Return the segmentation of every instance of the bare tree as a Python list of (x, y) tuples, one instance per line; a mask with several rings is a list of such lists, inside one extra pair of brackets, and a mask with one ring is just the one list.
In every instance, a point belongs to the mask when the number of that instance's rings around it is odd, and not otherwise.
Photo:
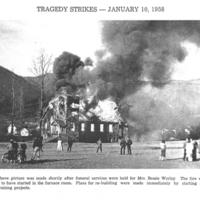
[[(40, 116), (41, 118), (43, 114), (44, 98), (44, 91), (45, 87), (44, 82), (45, 84), (45, 79), (46, 75), (50, 72), (50, 68), (52, 64), (52, 56), (47, 54), (43, 48), (42, 50), (40, 50), (39, 54), (33, 61), (33, 65), (31, 69), (30, 67), (30, 71), (37, 77), (38, 77), (40, 85)], [(40, 132), (41, 130), (41, 120), (40, 122)]]
[(24, 94), (23, 87), (20, 87), (19, 96), (19, 116), (21, 123), (23, 119), (24, 109)]

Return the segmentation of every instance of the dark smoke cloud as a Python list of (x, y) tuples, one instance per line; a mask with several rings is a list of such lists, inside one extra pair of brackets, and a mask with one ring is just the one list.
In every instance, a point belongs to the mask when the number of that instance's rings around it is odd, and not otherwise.
[[(106, 92), (116, 99), (120, 99), (129, 94), (136, 91), (145, 81), (149, 81), (153, 86), (162, 87), (170, 81), (171, 74), (173, 73), (172, 65), (175, 61), (182, 62), (186, 55), (185, 49), (181, 46), (181, 42), (188, 40), (199, 44), (199, 39), (200, 23), (193, 21), (103, 21), (103, 28), (102, 32), (103, 42), (107, 51), (112, 55), (106, 59), (100, 59), (97, 68), (98, 77), (102, 80), (103, 84), (100, 85), (99, 96), (100, 97), (104, 98)], [(107, 92), (103, 89), (107, 87)]]
[(53, 67), (53, 71), (56, 76), (57, 80), (56, 87), (58, 89), (63, 86), (70, 86), (75, 89), (77, 86), (77, 84), (72, 81), (73, 79), (73, 77), (78, 69), (79, 68), (84, 66), (83, 62), (81, 60), (78, 56), (68, 52), (63, 52), (60, 56), (55, 59)]
[[(95, 73), (91, 71), (92, 70), (86, 67), (92, 67), (93, 65), (93, 61), (91, 58), (87, 57), (84, 62), (82, 61), (80, 57), (71, 53), (67, 52), (63, 52), (60, 56), (55, 59), (53, 67), (53, 71), (56, 76), (56, 86), (57, 90), (62, 86), (66, 87), (70, 87), (72, 92), (76, 92), (79, 90), (83, 90), (82, 94), (84, 94), (86, 88), (91, 82), (95, 84), (96, 77)], [(94, 86), (90, 87), (93, 88)]]
[[(186, 51), (182, 45), (183, 41), (188, 41), (200, 44), (200, 21), (103, 21), (102, 35), (105, 51), (101, 51), (97, 53), (99, 60), (98, 65), (96, 69), (96, 73), (98, 78), (95, 83), (99, 89), (97, 95), (99, 99), (104, 99), (111, 96), (120, 106), (120, 111), (124, 119), (138, 129), (138, 131), (143, 133), (149, 131), (164, 128), (182, 127), (191, 122), (193, 118), (188, 119), (191, 111), (187, 104), (180, 102), (180, 108), (176, 107), (170, 108), (164, 96), (155, 99), (151, 94), (138, 96), (142, 88), (150, 84), (151, 86), (156, 88), (161, 91), (165, 91), (165, 86), (171, 84), (171, 76), (173, 73), (173, 63), (178, 62), (182, 62), (186, 56)], [(106, 52), (110, 54), (105, 60)], [(189, 94), (189, 93), (182, 95), (183, 98)], [(172, 92), (170, 90), (165, 92)]]

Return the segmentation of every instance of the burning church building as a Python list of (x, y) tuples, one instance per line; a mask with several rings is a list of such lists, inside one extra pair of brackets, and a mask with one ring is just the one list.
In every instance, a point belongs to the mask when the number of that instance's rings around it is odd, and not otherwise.
[(70, 137), (74, 140), (81, 142), (96, 142), (100, 137), (103, 142), (117, 142), (119, 137), (123, 136), (126, 132), (124, 130), (122, 134), (121, 124), (120, 126), (121, 119), (114, 109), (115, 104), (113, 102), (109, 101), (102, 103), (108, 105), (113, 111), (110, 116), (106, 116), (104, 108), (103, 112), (101, 103), (94, 108), (96, 109), (90, 109), (89, 113), (84, 111), (83, 100), (78, 96), (73, 96), (67, 93), (65, 87), (62, 87), (57, 94), (49, 103), (46, 109), (42, 118), (43, 135), (45, 138), (49, 138), (56, 137), (60, 135), (67, 139)]

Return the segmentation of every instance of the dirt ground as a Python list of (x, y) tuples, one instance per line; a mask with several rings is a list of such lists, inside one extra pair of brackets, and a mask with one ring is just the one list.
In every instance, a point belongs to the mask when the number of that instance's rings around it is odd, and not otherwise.
[[(32, 153), (32, 143), (27, 143), (28, 147), (27, 154), (27, 162), (23, 164), (18, 164), (4, 163), (0, 162), (0, 168), (3, 169), (11, 169), (9, 168), (19, 169), (23, 168), (28, 169), (38, 168), (57, 169), (89, 169), (128, 169), (156, 169), (161, 168), (165, 169), (186, 168), (200, 168), (200, 161), (190, 162), (184, 162), (182, 158), (183, 158), (183, 141), (177, 141), (167, 142), (167, 158), (164, 162), (159, 160), (160, 152), (159, 146), (159, 142), (137, 143), (133, 143), (132, 148), (132, 155), (120, 155), (120, 147), (118, 143), (103, 143), (103, 153), (96, 153), (96, 144), (88, 143), (76, 143), (73, 145), (72, 152), (67, 152), (67, 144), (64, 144), (64, 152), (56, 152), (56, 143), (46, 143), (44, 146), (44, 150), (41, 154), (41, 160), (32, 162), (30, 160)], [(0, 155), (2, 155), (6, 150), (7, 143), (0, 143)], [(198, 153), (198, 160), (200, 160), (200, 156)]]

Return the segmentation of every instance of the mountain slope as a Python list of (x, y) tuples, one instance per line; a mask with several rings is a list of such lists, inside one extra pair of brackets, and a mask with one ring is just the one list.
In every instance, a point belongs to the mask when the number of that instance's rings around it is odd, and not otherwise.
[[(27, 115), (28, 115), (35, 112), (38, 106), (38, 101), (40, 93), (40, 92), (39, 88), (29, 82), (22, 77), (17, 75), (1, 66), (0, 67), (0, 114), (3, 115), (10, 116), (12, 112), (12, 101), (13, 97), (12, 95), (14, 92), (14, 99), (15, 105), (14, 103), (15, 111), (16, 116), (20, 109), (22, 111)], [(13, 86), (13, 93), (12, 90), (12, 84)]]

